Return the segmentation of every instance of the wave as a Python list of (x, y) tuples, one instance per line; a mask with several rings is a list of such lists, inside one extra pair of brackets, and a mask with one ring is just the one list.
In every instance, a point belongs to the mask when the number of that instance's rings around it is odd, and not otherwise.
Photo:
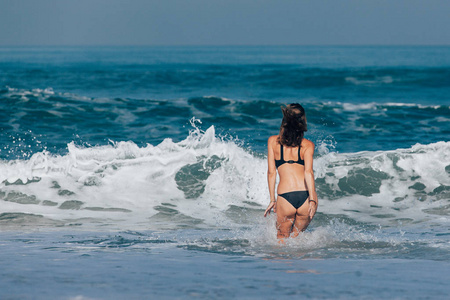
[(427, 145), (418, 144), (408, 149), (399, 149), (391, 151), (365, 152), (346, 154), (331, 153), (317, 160), (315, 169), (318, 187), (318, 192), (324, 200), (327, 213), (332, 214), (342, 214), (346, 212), (351, 212), (351, 217), (357, 220), (374, 223), (385, 223), (384, 220), (392, 224), (407, 223), (436, 219), (450, 215), (450, 142), (439, 142)]
[[(0, 109), (4, 117), (0, 119), (0, 127), (3, 133), (0, 140), (7, 147), (0, 150), (0, 158), (7, 159), (22, 158), (39, 151), (48, 150), (58, 153), (64, 153), (70, 141), (81, 141), (92, 145), (105, 144), (111, 139), (118, 141), (130, 140), (140, 145), (147, 143), (158, 144), (167, 136), (179, 141), (186, 137), (188, 120), (194, 116), (202, 120), (206, 127), (215, 126), (218, 132), (238, 136), (257, 146), (256, 150), (265, 151), (265, 138), (259, 138), (271, 135), (279, 129), (281, 103), (276, 101), (235, 99), (213, 96), (206, 96), (163, 100), (116, 98), (91, 98), (73, 94), (56, 92), (51, 89), (25, 89), (7, 88), (0, 91)], [(316, 98), (291, 100), (301, 102), (306, 108), (313, 135), (326, 137), (331, 134), (339, 142), (337, 150), (346, 152), (370, 149), (387, 150), (412, 145), (419, 141), (425, 144), (447, 140), (450, 106), (423, 103), (393, 102), (348, 102), (321, 100)], [(398, 133), (399, 139), (385, 139), (393, 132)], [(359, 133), (359, 143), (355, 143), (354, 132)], [(253, 134), (256, 126), (260, 132), (260, 136)]]
[(262, 181), (263, 173), (254, 173), (256, 167), (244, 162), (255, 160), (252, 156), (234, 143), (222, 141), (216, 137), (214, 126), (203, 132), (194, 129), (185, 140), (175, 143), (169, 138), (156, 146), (150, 145), (139, 147), (132, 142), (120, 142), (105, 146), (89, 147), (79, 147), (72, 143), (68, 144), (68, 155), (53, 155), (46, 151), (37, 153), (27, 160), (0, 161), (2, 212), (7, 213), (30, 213), (60, 220), (68, 218), (126, 218), (127, 214), (132, 213), (134, 218), (161, 217), (175, 215), (190, 222), (208, 220), (214, 211), (225, 211), (232, 204), (238, 205), (257, 197), (259, 184), (251, 184), (252, 181)]
[[(14, 106), (23, 106), (27, 111), (44, 110), (57, 117), (74, 117), (73, 115), (78, 113), (90, 113), (95, 114), (103, 110), (88, 110), (86, 105), (94, 104), (103, 106), (118, 113), (119, 121), (127, 121), (126, 112), (120, 113), (121, 106), (126, 102), (131, 112), (143, 104), (171, 106), (177, 107), (182, 106), (185, 111), (191, 109), (191, 113), (207, 116), (213, 116), (220, 113), (219, 109), (223, 109), (229, 113), (241, 114), (245, 114), (260, 118), (269, 118), (273, 116), (273, 111), (279, 109), (282, 103), (275, 101), (234, 99), (216, 96), (200, 96), (196, 97), (160, 100), (116, 98), (100, 98), (81, 96), (77, 94), (69, 93), (55, 92), (53, 88), (49, 87), (42, 89), (20, 89), (7, 86), (0, 90), (1, 107), (6, 110)], [(439, 105), (402, 102), (390, 102), (386, 101), (374, 102), (356, 102), (328, 101), (315, 98), (306, 98), (302, 103), (308, 104), (315, 114), (320, 110), (338, 111), (362, 111), (379, 110), (384, 111), (405, 109), (405, 111), (418, 110), (428, 111), (431, 109), (448, 114), (450, 110), (450, 105)], [(139, 115), (128, 116), (129, 121), (135, 120)], [(24, 102), (34, 102), (29, 106), (24, 106)]]
[[(266, 183), (266, 160), (261, 154), (248, 152), (235, 141), (220, 138), (212, 125), (205, 131), (198, 129), (199, 120), (191, 119), (193, 128), (184, 140), (176, 142), (168, 138), (157, 145), (148, 144), (141, 147), (132, 142), (115, 142), (102, 146), (79, 146), (72, 142), (67, 145), (67, 154), (59, 155), (44, 151), (33, 154), (29, 159), (0, 160), (0, 182), (1, 224), (48, 224), (52, 222), (56, 224), (133, 224), (158, 228), (196, 227), (221, 225), (232, 226), (245, 226), (260, 217), (268, 198)], [(408, 149), (372, 152), (340, 153), (323, 151), (315, 160), (315, 172), (318, 192), (321, 200), (319, 211), (325, 216), (343, 218), (358, 222), (395, 226), (401, 223), (440, 222), (450, 214), (450, 142), (439, 142), (427, 145), (418, 144)]]
[(9, 75), (6, 79), (0, 77), (2, 81), (17, 86), (24, 82), (41, 83), (55, 82), (65, 88), (113, 89), (117, 90), (121, 87), (159, 91), (161, 87), (182, 90), (186, 88), (202, 89), (211, 87), (222, 88), (232, 86), (239, 89), (250, 85), (264, 90), (283, 89), (301, 90), (305, 89), (347, 87), (358, 88), (380, 88), (384, 87), (395, 88), (449, 88), (450, 68), (446, 66), (433, 67), (425, 66), (364, 66), (354, 67), (342, 66), (338, 67), (306, 65), (297, 62), (286, 64), (222, 64), (212, 63), (206, 64), (186, 63), (128, 64), (98, 65), (67, 66), (63, 67), (46, 64), (40, 66), (23, 64), (1, 65), (4, 75)]

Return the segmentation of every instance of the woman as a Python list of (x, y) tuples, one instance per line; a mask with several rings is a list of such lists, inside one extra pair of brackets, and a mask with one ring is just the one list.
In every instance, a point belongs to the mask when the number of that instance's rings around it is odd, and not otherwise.
[[(313, 170), (313, 165), (314, 143), (302, 137), (307, 130), (307, 126), (305, 112), (303, 108), (300, 104), (294, 103), (282, 108), (283, 118), (280, 130), (279, 135), (271, 136), (268, 140), (268, 182), (270, 197), (270, 203), (265, 211), (264, 216), (268, 215), (272, 209), (277, 215), (277, 238), (282, 239), (290, 237), (292, 232), (295, 238), (300, 232), (305, 230), (314, 216), (318, 205), (318, 200), (315, 188), (315, 184)], [(275, 199), (276, 171), (279, 175), (279, 183), (277, 189), (278, 197)]]

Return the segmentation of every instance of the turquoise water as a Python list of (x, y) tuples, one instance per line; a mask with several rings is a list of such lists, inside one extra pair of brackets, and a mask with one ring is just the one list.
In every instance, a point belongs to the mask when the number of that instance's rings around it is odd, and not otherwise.
[[(355, 298), (444, 299), (448, 295), (450, 179), (450, 47), (54, 47), (46, 48), (0, 48), (0, 270), (0, 298), (19, 299), (203, 298), (286, 298), (291, 297), (347, 299)], [(280, 247), (275, 238), (274, 219), (261, 217), (268, 201), (265, 153), (267, 137), (278, 132), (281, 118), (280, 104), (301, 102), (307, 112), (309, 129), (305, 136), (316, 144), (314, 168), (320, 205), (317, 216), (304, 234)]]

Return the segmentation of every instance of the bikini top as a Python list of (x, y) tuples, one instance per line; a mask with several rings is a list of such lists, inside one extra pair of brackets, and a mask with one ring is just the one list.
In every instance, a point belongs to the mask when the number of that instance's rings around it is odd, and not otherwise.
[(304, 165), (304, 159), (303, 161), (300, 157), (300, 147), (298, 147), (298, 160), (296, 161), (291, 160), (287, 161), (284, 160), (283, 149), (283, 145), (280, 144), (280, 151), (281, 155), (280, 160), (275, 160), (276, 168), (278, 168), (285, 163), (292, 164), (296, 163), (302, 165)]

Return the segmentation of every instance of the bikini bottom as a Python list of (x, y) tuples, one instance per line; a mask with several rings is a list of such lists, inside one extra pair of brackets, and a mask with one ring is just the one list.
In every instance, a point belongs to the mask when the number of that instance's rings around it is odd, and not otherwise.
[(288, 201), (295, 209), (297, 209), (302, 206), (309, 196), (309, 192), (307, 191), (292, 191), (294, 192), (289, 192), (277, 195), (281, 197), (282, 197)]

